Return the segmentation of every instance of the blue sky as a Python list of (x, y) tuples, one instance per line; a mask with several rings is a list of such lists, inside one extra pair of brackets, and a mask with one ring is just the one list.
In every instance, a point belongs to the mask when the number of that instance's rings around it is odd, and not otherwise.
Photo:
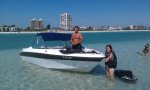
[(126, 26), (131, 24), (140, 25), (145, 25), (150, 26), (150, 0), (0, 0), (0, 25), (8, 24), (16, 24), (16, 25), (21, 27), (25, 27), (29, 26), (30, 20), (30, 19), (35, 18), (41, 18), (45, 20), (45, 25), (49, 23), (50, 23), (52, 27), (57, 27), (59, 26), (60, 14), (66, 12), (71, 14), (73, 18), (73, 25), (77, 25), (82, 26), (82, 25), (87, 26), (91, 26), (89, 25), (96, 26), (103, 26), (101, 25), (108, 26), (106, 25), (115, 26)]

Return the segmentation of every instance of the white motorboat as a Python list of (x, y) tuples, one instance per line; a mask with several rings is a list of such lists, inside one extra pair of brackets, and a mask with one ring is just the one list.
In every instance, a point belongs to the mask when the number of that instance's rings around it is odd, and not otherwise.
[[(69, 40), (70, 42), (71, 36), (70, 34), (60, 33), (39, 33), (36, 35), (37, 37), (35, 41), (32, 46), (23, 49), (20, 54), (23, 61), (24, 60), (34, 64), (38, 65), (42, 67), (53, 69), (65, 70), (70, 71), (85, 72), (89, 72), (97, 65), (98, 65), (101, 60), (105, 57), (103, 53), (97, 50), (91, 49), (86, 48), (82, 46), (82, 50), (73, 50), (70, 45), (69, 47), (67, 43)], [(66, 44), (61, 46), (60, 45), (54, 46), (57, 43), (52, 44), (52, 42), (63, 42)], [(50, 44), (46, 44), (47, 42), (51, 42)], [(43, 43), (44, 44), (39, 44), (39, 43)], [(52, 47), (49, 47), (50, 46)]]

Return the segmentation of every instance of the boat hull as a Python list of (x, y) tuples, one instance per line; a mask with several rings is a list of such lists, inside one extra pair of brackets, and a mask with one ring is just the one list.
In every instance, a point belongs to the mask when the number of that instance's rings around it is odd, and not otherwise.
[(23, 60), (27, 61), (36, 65), (40, 65), (39, 66), (52, 69), (73, 71), (80, 72), (90, 72), (95, 66), (99, 64), (99, 63), (104, 57), (104, 55), (100, 52), (96, 52), (98, 53), (94, 52), (95, 53), (90, 52), (83, 52), (65, 53), (60, 51), (65, 50), (62, 48), (52, 48), (44, 49), (40, 49), (29, 47), (30, 48), (26, 48), (21, 51), (20, 55), (22, 59)]
[(53, 69), (64, 70), (68, 71), (83, 72), (90, 72), (95, 66), (99, 64), (99, 62), (91, 61), (85, 61), (71, 60), (66, 60), (52, 59), (47, 59), (32, 57), (25, 56), (21, 56), (22, 60), (25, 60), (26, 61), (42, 67)]

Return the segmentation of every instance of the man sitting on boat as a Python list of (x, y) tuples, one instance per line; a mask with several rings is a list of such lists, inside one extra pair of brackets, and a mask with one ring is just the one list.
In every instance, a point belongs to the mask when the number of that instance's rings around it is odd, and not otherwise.
[(72, 45), (72, 49), (79, 50), (83, 49), (82, 48), (81, 44), (83, 40), (83, 36), (82, 35), (79, 31), (79, 27), (77, 26), (75, 26), (73, 30), (74, 30), (74, 33), (72, 34), (71, 41)]

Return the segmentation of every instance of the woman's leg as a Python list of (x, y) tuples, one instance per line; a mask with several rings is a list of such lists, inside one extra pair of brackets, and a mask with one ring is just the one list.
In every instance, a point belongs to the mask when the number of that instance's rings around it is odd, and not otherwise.
[(107, 65), (105, 67), (107, 77), (110, 78), (109, 69)]
[(115, 69), (111, 68), (109, 70), (110, 79), (113, 80), (114, 80), (114, 70)]
[(107, 79), (108, 78), (110, 78), (110, 75), (108, 70), (106, 70)]

